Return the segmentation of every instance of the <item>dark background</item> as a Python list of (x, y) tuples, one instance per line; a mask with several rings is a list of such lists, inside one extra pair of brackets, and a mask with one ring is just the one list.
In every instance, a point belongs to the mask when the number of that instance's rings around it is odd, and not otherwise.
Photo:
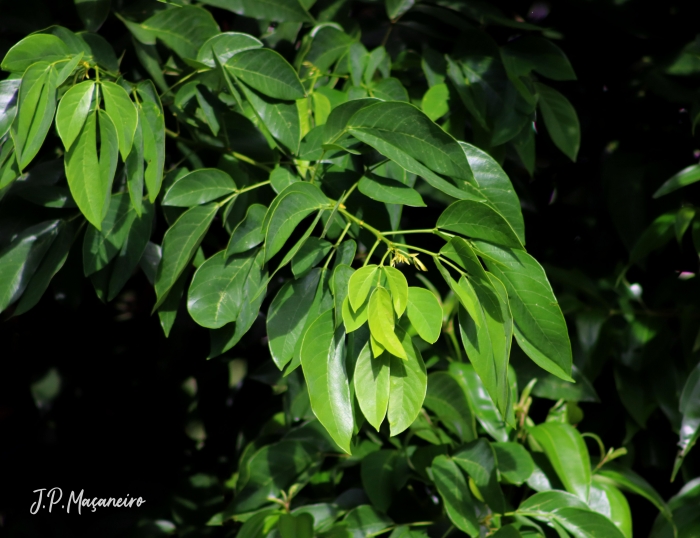
[[(208, 335), (181, 312), (168, 340), (163, 337), (157, 317), (149, 315), (155, 295), (140, 272), (112, 304), (100, 304), (88, 280), (78, 278), (80, 256), (74, 256), (36, 308), (19, 318), (3, 315), (0, 332), (0, 530), (14, 528), (18, 536), (116, 536), (148, 519), (140, 531), (151, 532), (154, 519), (172, 519), (171, 509), (192, 518), (193, 506), (217, 506), (218, 493), (198, 498), (192, 493), (190, 476), (228, 478), (234, 470), (242, 431), (248, 436), (281, 407), (281, 396), (274, 396), (269, 386), (248, 377), (239, 388), (230, 386), (229, 359), (244, 358), (250, 372), (268, 362), (262, 319), (225, 358), (207, 361)], [(692, 79), (671, 80), (681, 89), (665, 87), (654, 75), (698, 32), (697, 2), (596, 1), (496, 2), (509, 16), (518, 15), (556, 30), (579, 80), (554, 85), (572, 100), (582, 124), (582, 147), (575, 165), (555, 149), (545, 133), (537, 137), (538, 159), (534, 179), (510, 160), (505, 166), (523, 200), (529, 251), (542, 262), (569, 269), (578, 268), (594, 279), (611, 279), (628, 256), (628, 247), (653, 217), (678, 204), (679, 197), (652, 201), (651, 194), (667, 177), (698, 160), (693, 153), (700, 145), (691, 135), (688, 92), (696, 87)], [(0, 53), (28, 33), (54, 23), (77, 31), (81, 27), (71, 1), (0, 1)], [(634, 467), (667, 499), (681, 486), (668, 482), (678, 439), (658, 409), (633, 442), (638, 456)], [(61, 487), (65, 497), (84, 488), (85, 497), (140, 496), (148, 500), (141, 509), (28, 516), (34, 489)], [(661, 308), (675, 308), (661, 284), (682, 270), (697, 272), (698, 259), (691, 245), (670, 246), (643, 268), (633, 267), (628, 276), (630, 282), (640, 282)], [(609, 367), (594, 382), (602, 403), (581, 404), (587, 416), (581, 427), (600, 434), (609, 446), (620, 446), (625, 434), (624, 414)], [(630, 497), (636, 534), (645, 535), (657, 512), (641, 498)], [(101, 31), (119, 53), (127, 47), (126, 61), (133, 61), (121, 22), (111, 16)], [(31, 386), (52, 375), (61, 382), (56, 394), (38, 409)], [(382, 3), (357, 4), (354, 13), (368, 29), (384, 18)], [(213, 10), (221, 24), (233, 29), (246, 23), (229, 12)], [(203, 447), (197, 448), (196, 434), (186, 425), (202, 424), (207, 435)], [(684, 288), (688, 302), (697, 300), (698, 286), (692, 282)], [(551, 402), (539, 401), (532, 412), (541, 419)], [(406, 213), (411, 228), (431, 226)], [(492, 34), (503, 43), (512, 32), (496, 29)], [(699, 190), (688, 189), (678, 196), (691, 201)], [(187, 379), (197, 393), (182, 388)]]

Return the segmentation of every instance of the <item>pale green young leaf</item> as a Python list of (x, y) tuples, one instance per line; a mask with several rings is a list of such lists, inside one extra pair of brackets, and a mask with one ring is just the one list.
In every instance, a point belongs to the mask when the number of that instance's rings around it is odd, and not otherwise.
[(268, 311), (266, 322), (269, 349), (273, 360), (280, 370), (292, 359), (296, 348), (308, 319), (317, 290), (321, 273), (320, 268), (311, 271), (301, 279), (288, 281), (280, 290), (273, 300)]
[(4, 311), (7, 307), (18, 299), (24, 292), (58, 234), (61, 220), (50, 220), (28, 227), (16, 236), (0, 253), (0, 312)]
[(414, 189), (398, 181), (371, 174), (362, 177), (358, 185), (358, 190), (370, 198), (384, 203), (399, 204), (414, 207), (425, 207), (425, 204), (420, 194)]
[(426, 396), (427, 386), (427, 375), (425, 365), (419, 351), (413, 344), (410, 336), (400, 328), (397, 331), (397, 335), (406, 353), (407, 361), (391, 355), (390, 376), (390, 397), (387, 415), (390, 427), (390, 436), (395, 436), (407, 429), (416, 419), (420, 411)]
[(590, 458), (584, 441), (580, 433), (571, 425), (559, 422), (547, 422), (530, 429), (529, 433), (542, 448), (550, 461), (558, 476), (568, 491), (584, 501), (588, 501), (591, 479)]
[(466, 480), (462, 472), (453, 460), (443, 454), (434, 459), (430, 468), (432, 472), (434, 482), (445, 506), (448, 517), (457, 528), (474, 538), (479, 536), (479, 522), (477, 518), (476, 507), (468, 488)]
[(203, 204), (232, 193), (236, 190), (236, 184), (229, 174), (216, 168), (203, 168), (191, 172), (175, 181), (165, 194), (162, 203), (167, 206), (186, 207)]
[(56, 62), (70, 55), (70, 51), (66, 45), (61, 39), (54, 35), (42, 33), (37, 33), (26, 37), (11, 47), (0, 64), (1, 70), (12, 72), (23, 72), (36, 63), (41, 61), (49, 63)]
[(537, 261), (524, 251), (505, 249), (489, 243), (477, 242), (475, 245), (488, 268), (504, 285), (507, 291), (510, 307), (514, 320), (514, 334), (519, 345), (534, 362), (547, 371), (566, 381), (572, 382), (571, 374), (572, 356), (566, 323), (545, 273), (543, 269)]
[(128, 195), (121, 193), (111, 197), (110, 204), (100, 230), (92, 226), (88, 226), (83, 239), (83, 270), (86, 277), (106, 267), (109, 263), (122, 249), (136, 216), (134, 209), (130, 204)]
[(190, 262), (212, 222), (218, 209), (216, 204), (211, 203), (191, 208), (183, 213), (173, 225), (167, 230), (163, 239), (162, 252), (162, 258), (158, 268), (154, 287), (156, 292), (157, 300), (153, 310), (158, 308), (166, 299), (171, 289)]
[(379, 277), (379, 268), (375, 265), (367, 265), (354, 272), (348, 283), (348, 296), (350, 305), (354, 311), (358, 311), (365, 302), (371, 289), (377, 285)]
[(555, 145), (573, 161), (575, 161), (580, 147), (580, 138), (581, 138), (579, 121), (575, 110), (566, 97), (556, 90), (542, 83), (535, 83), (539, 96), (538, 105), (543, 117), (544, 123), (551, 138)]
[(404, 360), (408, 360), (408, 357), (404, 349), (395, 332), (395, 323), (394, 314), (391, 297), (388, 291), (379, 285), (372, 293), (370, 297), (368, 309), (368, 321), (370, 330), (373, 337), (390, 353)]
[(348, 377), (345, 367), (345, 332), (341, 326), (334, 330), (333, 311), (328, 309), (316, 319), (305, 334), (301, 348), (301, 362), (309, 393), (312, 410), (336, 443), (345, 452), (351, 454), (350, 443), (354, 426), (353, 408)]
[(409, 287), (408, 291), (407, 314), (412, 326), (415, 328), (421, 338), (427, 342), (434, 344), (438, 339), (440, 335), (442, 327), (443, 310), (439, 302), (433, 293), (426, 289), (417, 287)]
[(424, 406), (432, 411), (447, 429), (457, 435), (463, 443), (471, 441), (477, 438), (475, 420), (466, 395), (456, 378), (447, 371), (432, 372), (428, 377), (428, 383)]
[(385, 348), (370, 334), (370, 338), (369, 339), (371, 346), (373, 357), (378, 358), (385, 352)]
[(251, 35), (237, 32), (224, 32), (209, 39), (202, 45), (197, 54), (197, 61), (211, 68), (217, 67), (214, 58), (215, 56), (223, 66), (234, 55), (244, 51), (263, 47), (263, 43)]
[(356, 311), (351, 308), (348, 296), (343, 300), (342, 307), (342, 318), (347, 333), (350, 333), (358, 329), (366, 323), (368, 319), (368, 303), (363, 303), (361, 307)]
[(486, 204), (469, 200), (460, 200), (450, 205), (440, 216), (437, 222), (437, 227), (477, 239), (481, 239), (515, 249), (522, 249), (523, 247), (514, 231), (507, 222), (502, 215)]
[(421, 102), (421, 107), (424, 113), (433, 121), (435, 121), (449, 112), (449, 90), (446, 84), (443, 83), (432, 86), (424, 95)]
[(383, 354), (379, 357), (373, 359), (369, 342), (367, 342), (358, 356), (353, 378), (355, 390), (355, 394), (362, 412), (369, 423), (378, 431), (386, 415), (388, 407), (390, 394), (390, 369), (391, 359), (389, 354)]
[(406, 278), (401, 271), (393, 267), (385, 267), (381, 267), (388, 283), (392, 301), (397, 318), (401, 317), (406, 309), (409, 298), (409, 290)]
[(120, 152), (123, 160), (126, 160), (132, 148), (138, 121), (138, 113), (136, 108), (126, 91), (120, 86), (111, 82), (106, 81), (99, 84), (105, 105), (105, 109), (117, 128), (117, 132)]
[(72, 144), (79, 135), (91, 108), (95, 87), (94, 81), (85, 81), (74, 86), (65, 93), (58, 106), (56, 114), (56, 127), (59, 135), (66, 149), (69, 150)]
[(245, 218), (234, 229), (228, 244), (226, 252), (226, 257), (246, 251), (260, 244), (264, 241), (264, 237), (262, 229), (262, 224), (267, 208), (260, 204), (251, 204), (248, 208)]
[(258, 48), (244, 51), (234, 55), (226, 62), (225, 67), (233, 75), (264, 95), (273, 99), (292, 101), (305, 97), (305, 91), (293, 67), (278, 53), (270, 49)]

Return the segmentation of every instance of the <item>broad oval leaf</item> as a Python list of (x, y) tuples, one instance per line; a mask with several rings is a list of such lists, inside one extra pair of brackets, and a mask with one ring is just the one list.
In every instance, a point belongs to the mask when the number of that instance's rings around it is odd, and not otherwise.
[(437, 227), (477, 239), (480, 239), (515, 249), (522, 249), (523, 247), (515, 232), (501, 214), (486, 204), (469, 200), (460, 200), (450, 205), (440, 216), (437, 222)]
[(205, 168), (196, 170), (187, 174), (175, 181), (165, 194), (163, 200), (163, 205), (181, 207), (189, 207), (206, 203), (236, 191), (236, 185), (233, 179), (224, 171), (213, 168)]
[(255, 257), (255, 253), (247, 253), (226, 259), (225, 253), (221, 251), (204, 262), (197, 270), (188, 291), (187, 308), (194, 321), (200, 325), (212, 329), (216, 329), (235, 321), (243, 305), (243, 296), (245, 284), (249, 274)]
[(13, 72), (23, 72), (32, 65), (40, 61), (52, 63), (62, 59), (68, 56), (70, 52), (64, 41), (54, 35), (42, 33), (37, 33), (26, 37), (11, 47), (5, 56), (0, 66), (3, 70)]
[(369, 423), (378, 431), (387, 413), (390, 393), (390, 368), (391, 360), (389, 355), (385, 353), (376, 358), (372, 358), (369, 341), (360, 351), (355, 368), (353, 379), (355, 390), (355, 394), (362, 412)]
[(292, 101), (305, 97), (305, 91), (293, 67), (278, 53), (270, 49), (258, 48), (244, 51), (234, 55), (227, 61), (225, 66), (228, 71), (251, 87), (270, 98)]
[(565, 321), (543, 268), (537, 261), (524, 251), (507, 249), (486, 242), (476, 242), (475, 245), (488, 268), (505, 286), (514, 320), (514, 333), (519, 345), (534, 362), (547, 371), (566, 381), (572, 382), (571, 371), (572, 362), (571, 347)]
[(468, 488), (466, 480), (456, 463), (445, 455), (440, 455), (434, 459), (430, 468), (432, 472), (434, 482), (443, 501), (449, 518), (456, 527), (473, 537), (479, 536), (479, 522), (477, 518), (476, 507)]
[(131, 227), (136, 217), (136, 213), (130, 203), (129, 196), (123, 193), (112, 196), (111, 201), (100, 230), (90, 225), (84, 235), (83, 244), (83, 269), (86, 277), (102, 269), (120, 252), (129, 233)]
[(419, 193), (414, 189), (395, 180), (371, 174), (362, 177), (358, 185), (358, 190), (370, 198), (378, 201), (386, 203), (406, 205), (412, 207), (425, 207), (425, 203)]
[(328, 241), (313, 236), (308, 238), (301, 248), (297, 252), (292, 260), (292, 272), (296, 278), (298, 278), (317, 265), (330, 251), (333, 245)]
[(390, 353), (405, 360), (409, 359), (395, 332), (395, 321), (393, 308), (390, 294), (384, 287), (377, 287), (371, 294), (368, 307), (368, 322), (372, 337), (376, 340)]
[(219, 29), (212, 15), (206, 10), (197, 6), (177, 6), (158, 12), (139, 25), (148, 35), (153, 36), (151, 44), (155, 43), (153, 38), (157, 38), (174, 51), (182, 58), (195, 58), (202, 45), (210, 38), (219, 33)]
[(565, 529), (578, 538), (597, 538), (603, 536), (607, 538), (624, 538), (624, 535), (618, 527), (609, 519), (602, 515), (584, 508), (568, 507), (555, 511), (556, 521), (560, 523)]
[(84, 124), (90, 110), (94, 93), (95, 85), (95, 81), (85, 81), (74, 86), (67, 91), (62, 98), (58, 106), (56, 114), (56, 127), (59, 135), (66, 149), (69, 150), (72, 144), (78, 136)]
[(378, 99), (370, 98), (365, 98), (361, 99), (355, 99), (341, 104), (333, 108), (323, 127), (323, 144), (336, 144), (346, 133), (346, 128), (349, 121), (355, 113), (364, 108), (371, 106), (380, 102)]
[(248, 208), (245, 218), (236, 227), (231, 235), (226, 252), (226, 257), (246, 251), (260, 244), (264, 241), (264, 235), (262, 229), (262, 222), (267, 211), (266, 207), (260, 204), (251, 204)]
[(442, 328), (443, 312), (442, 307), (433, 293), (426, 289), (417, 287), (408, 287), (408, 299), (407, 312), (408, 318), (420, 337), (427, 342), (434, 344), (438, 339), (441, 333)]
[(421, 103), (421, 107), (430, 120), (435, 121), (449, 112), (449, 90), (446, 84), (441, 83), (433, 86), (424, 94)]
[(308, 387), (312, 410), (336, 443), (343, 451), (349, 454), (354, 422), (352, 402), (348, 377), (345, 367), (345, 333), (342, 327), (335, 329), (332, 310), (328, 310), (320, 315), (309, 328), (305, 335), (301, 348), (301, 364)]
[(556, 90), (541, 83), (535, 83), (539, 96), (538, 105), (542, 114), (546, 128), (555, 145), (573, 161), (575, 161), (580, 147), (580, 126), (576, 111), (566, 97)]
[(441, 371), (432, 373), (428, 377), (428, 386), (424, 406), (434, 412), (440, 421), (444, 424), (446, 428), (458, 435), (462, 442), (472, 441), (477, 438), (475, 420), (466, 395), (458, 381), (448, 372)]
[(345, 297), (342, 304), (342, 318), (347, 334), (358, 329), (366, 323), (368, 319), (368, 304), (364, 302), (356, 313), (350, 306), (349, 297)]
[(591, 488), (589, 504), (590, 508), (610, 519), (618, 528), (626, 538), (632, 538), (632, 525), (630, 507), (624, 495), (618, 488), (607, 482), (599, 482), (594, 478)]
[(172, 288), (194, 255), (211, 224), (218, 209), (216, 204), (212, 203), (200, 206), (196, 206), (184, 212), (172, 226), (167, 230), (163, 239), (162, 256), (158, 269), (154, 286), (157, 298), (154, 311), (164, 302)]
[(409, 290), (406, 278), (401, 271), (393, 267), (388, 267), (384, 266), (382, 270), (390, 289), (392, 301), (397, 318), (401, 317), (406, 309), (408, 301), (408, 296)]
[(211, 68), (216, 68), (215, 56), (221, 64), (226, 64), (229, 59), (236, 54), (248, 50), (263, 47), (263, 43), (251, 35), (237, 32), (224, 32), (209, 39), (202, 45), (197, 54), (197, 61), (202, 63)]
[(571, 425), (559, 422), (547, 422), (530, 429), (529, 433), (543, 449), (561, 481), (568, 491), (587, 502), (590, 488), (591, 479), (590, 460), (587, 448), (580, 433)]
[(302, 330), (306, 324), (318, 286), (321, 271), (317, 269), (311, 271), (304, 278), (289, 281), (282, 287), (273, 300), (269, 308), (266, 322), (269, 348), (273, 360), (280, 370), (292, 359), (298, 342), (302, 335)]
[(126, 160), (132, 148), (133, 143), (138, 121), (138, 113), (135, 106), (124, 89), (120, 86), (111, 82), (101, 82), (100, 86), (105, 104), (106, 113), (107, 112), (117, 128), (117, 132), (120, 152), (123, 160)]
[(529, 453), (521, 444), (514, 442), (497, 442), (491, 444), (495, 452), (497, 461), (498, 469), (502, 477), (506, 478), (508, 482), (519, 485), (527, 481), (535, 470), (535, 465), (533, 460)]
[(427, 375), (425, 365), (419, 351), (413, 344), (409, 335), (398, 328), (397, 335), (406, 353), (407, 361), (391, 355), (390, 376), (390, 396), (387, 416), (390, 426), (391, 437), (397, 435), (405, 430), (414, 422), (420, 411), (426, 396), (427, 386)]
[(367, 265), (354, 272), (348, 283), (348, 297), (350, 305), (354, 311), (358, 311), (365, 302), (372, 287), (378, 284), (379, 278), (379, 268), (375, 265)]

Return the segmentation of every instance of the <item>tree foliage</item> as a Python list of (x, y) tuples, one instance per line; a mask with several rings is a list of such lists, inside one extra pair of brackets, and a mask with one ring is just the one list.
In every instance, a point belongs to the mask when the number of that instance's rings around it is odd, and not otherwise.
[[(209, 337), (209, 350), (196, 359), (228, 368), (233, 393), (265, 383), (284, 396), (261, 421), (251, 417), (240, 433), (223, 474), (189, 474), (192, 488), (212, 491), (210, 500), (142, 522), (143, 532), (165, 533), (170, 523), (180, 533), (260, 537), (441, 536), (446, 534), (631, 538), (634, 520), (627, 495), (647, 499), (659, 514), (651, 536), (693, 536), (698, 529), (696, 484), (687, 457), (700, 433), (700, 383), (695, 306), (668, 320), (645, 302), (641, 284), (628, 280), (656, 251), (689, 235), (700, 250), (700, 230), (691, 205), (667, 206), (642, 233), (625, 232), (624, 216), (613, 215), (630, 256), (603, 278), (542, 263), (525, 248), (530, 243), (521, 207), (529, 207), (524, 179), (536, 175), (540, 139), (555, 160), (577, 162), (582, 142), (579, 116), (567, 96), (576, 89), (576, 72), (554, 30), (513, 17), (491, 5), (456, 1), (205, 0), (201, 2), (76, 2), (75, 7), (85, 30), (55, 25), (29, 34), (9, 47), (0, 65), (7, 75), (0, 83), (0, 309), (11, 322), (43, 306), (48, 288), (85, 277), (101, 302), (120, 301), (137, 278), (150, 283), (144, 293), (165, 337), (184, 327)], [(684, 470), (685, 488), (668, 503), (632, 465), (633, 437), (659, 407), (681, 439), (672, 477)], [(604, 370), (614, 381), (627, 422), (626, 436), (609, 441), (589, 431), (580, 403), (599, 400), (592, 384)], [(652, 363), (681, 320), (685, 356), (660, 373)], [(659, 185), (653, 198), (677, 196), (700, 178), (695, 164)], [(697, 72), (697, 46), (691, 43), (666, 71), (647, 74), (658, 80)], [(244, 375), (241, 348), (263, 357), (256, 372)], [(202, 451), (207, 437), (195, 418), (186, 433)], [(119, 47), (99, 33), (105, 21), (120, 33)], [(660, 303), (684, 294), (677, 284)], [(370, 8), (370, 21), (356, 14)]]

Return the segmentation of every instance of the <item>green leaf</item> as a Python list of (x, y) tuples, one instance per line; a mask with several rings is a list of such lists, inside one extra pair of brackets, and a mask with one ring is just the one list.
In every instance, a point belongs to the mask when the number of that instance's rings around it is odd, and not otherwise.
[(455, 262), (464, 269), (468, 271), (470, 278), (483, 285), (487, 286), (491, 286), (491, 281), (487, 273), (483, 267), (470, 243), (463, 238), (455, 236), (446, 244), (440, 249), (440, 254)]
[(587, 503), (591, 480), (590, 459), (583, 439), (578, 431), (568, 424), (557, 422), (547, 422), (530, 429), (529, 433), (543, 449), (561, 481), (567, 490)]
[(459, 383), (451, 373), (442, 371), (431, 373), (428, 377), (428, 386), (424, 406), (434, 412), (438, 418), (449, 430), (458, 435), (462, 442), (472, 441), (477, 437), (474, 417), (465, 393)]
[(603, 536), (611, 538), (624, 538), (624, 535), (611, 520), (602, 515), (583, 508), (570, 507), (560, 509), (555, 512), (556, 521), (577, 538), (597, 538)]
[(226, 250), (226, 258), (232, 255), (244, 252), (260, 244), (264, 241), (264, 235), (262, 229), (262, 223), (267, 211), (266, 207), (260, 204), (251, 204), (248, 208), (244, 220), (239, 223), (233, 231)]
[(299, 177), (288, 169), (279, 165), (270, 173), (270, 184), (274, 191), (278, 194), (283, 191), (286, 187), (295, 182), (301, 181)]
[(91, 32), (96, 32), (103, 24), (109, 15), (111, 0), (74, 0), (78, 14), (86, 29)]
[(122, 249), (136, 216), (134, 209), (130, 204), (128, 194), (117, 194), (112, 197), (100, 231), (93, 226), (89, 226), (84, 236), (83, 245), (83, 269), (86, 277), (106, 267), (109, 263)]
[(477, 518), (476, 507), (470, 493), (464, 476), (454, 461), (443, 454), (434, 459), (430, 468), (432, 472), (434, 482), (444, 503), (447, 514), (454, 525), (459, 529), (473, 537), (479, 536), (479, 523)]
[(42, 33), (37, 33), (26, 37), (11, 47), (5, 56), (0, 65), (3, 71), (18, 72), (24, 72), (31, 66), (40, 62), (54, 63), (70, 55), (70, 51), (64, 42), (59, 38), (54, 35)]
[(386, 101), (400, 101), (408, 103), (410, 100), (406, 89), (397, 78), (389, 77), (391, 78), (385, 78), (373, 83), (370, 89), (372, 96)]
[(126, 160), (132, 148), (133, 143), (138, 121), (138, 112), (125, 90), (120, 86), (111, 82), (102, 82), (100, 86), (104, 100), (106, 112), (107, 112), (117, 128), (117, 132), (120, 152), (123, 160)]
[(0, 312), (3, 311), (23, 294), (44, 257), (59, 233), (60, 220), (50, 220), (28, 227), (14, 237), (11, 243), (0, 251)]
[(236, 190), (236, 185), (233, 179), (224, 171), (213, 168), (202, 168), (189, 173), (176, 180), (164, 195), (162, 204), (167, 206), (184, 207), (189, 207), (206, 203), (232, 193)]
[(435, 121), (449, 112), (449, 90), (446, 84), (441, 83), (433, 86), (424, 94), (421, 103), (421, 108), (431, 121)]
[(473, 181), (473, 175), (466, 156), (458, 143), (417, 108), (411, 104), (398, 102), (381, 102), (363, 108), (356, 112), (348, 122), (347, 129), (354, 135), (365, 133), (376, 136), (400, 152), (408, 154), (434, 172), (448, 176), (452, 179), (467, 182)]
[(239, 53), (244, 51), (263, 47), (263, 43), (251, 35), (235, 32), (224, 32), (209, 39), (202, 45), (197, 54), (197, 61), (211, 68), (217, 68), (214, 58), (216, 57), (221, 65), (225, 65), (230, 58)]
[(298, 111), (296, 103), (291, 103), (272, 99), (261, 95), (241, 83), (240, 87), (258, 116), (271, 135), (285, 146), (290, 153), (297, 154), (302, 134)]
[(267, 326), (268, 342), (272, 359), (280, 370), (292, 359), (298, 342), (303, 334), (302, 330), (306, 325), (319, 282), (321, 270), (317, 269), (311, 271), (301, 279), (286, 282), (274, 298), (270, 306), (267, 317)]
[(533, 460), (529, 453), (521, 444), (514, 442), (497, 442), (491, 444), (495, 452), (497, 461), (498, 469), (502, 477), (506, 478), (509, 483), (520, 485), (527, 481), (535, 470), (535, 465)]
[(216, 204), (211, 203), (206, 205), (196, 206), (184, 212), (172, 226), (167, 230), (163, 239), (162, 252), (162, 258), (158, 268), (155, 284), (157, 299), (154, 310), (158, 308), (164, 302), (173, 286), (188, 265), (215, 217), (218, 208)]
[(311, 66), (316, 67), (318, 71), (325, 73), (330, 72), (334, 63), (345, 55), (351, 46), (356, 40), (344, 32), (338, 24), (324, 24), (315, 28), (312, 34), (313, 38), (306, 54), (301, 59), (301, 64), (303, 68), (300, 72), (303, 77), (309, 76), (311, 70)]
[(678, 444), (680, 450), (677, 456), (672, 476), (672, 480), (680, 469), (684, 459), (693, 447), (700, 436), (700, 363), (691, 372), (686, 381), (680, 398), (679, 409), (683, 416), (680, 431), (680, 438)]
[(145, 101), (139, 104), (139, 121), (143, 138), (143, 157), (146, 163), (144, 178), (148, 193), (150, 202), (154, 203), (160, 190), (162, 182), (165, 157), (165, 128), (163, 111), (161, 105), (149, 101)]
[(393, 267), (382, 267), (382, 270), (388, 283), (395, 312), (396, 312), (397, 318), (401, 317), (406, 309), (409, 296), (409, 290), (406, 278), (401, 271)]
[(368, 309), (368, 322), (372, 336), (390, 353), (405, 360), (408, 360), (407, 354), (397, 336), (395, 332), (395, 323), (394, 314), (391, 297), (389, 293), (385, 288), (378, 286), (372, 293), (370, 297)]
[(332, 247), (331, 243), (325, 240), (314, 237), (310, 237), (299, 250), (292, 260), (292, 272), (296, 278), (298, 278), (314, 267), (328, 254)]
[(494, 209), (505, 219), (516, 234), (521, 244), (525, 246), (525, 238), (524, 225), (520, 201), (514, 189), (510, 180), (501, 167), (489, 154), (470, 144), (459, 142), (467, 157), (474, 176), (475, 181), (479, 188), (480, 192)]
[(533, 70), (550, 79), (559, 81), (576, 80), (576, 76), (568, 59), (562, 50), (548, 39), (532, 35), (528, 35), (508, 42), (506, 46), (502, 48), (502, 54), (516, 59), (525, 71), (518, 74), (524, 75)]
[(313, 22), (312, 18), (303, 6), (298, 0), (204, 0), (203, 3), (231, 11), (240, 15), (256, 19), (277, 22)]
[(369, 423), (378, 431), (386, 415), (388, 407), (390, 394), (390, 368), (391, 360), (390, 355), (384, 354), (376, 358), (372, 358), (369, 341), (367, 342), (358, 356), (353, 378), (356, 396), (362, 412)]
[(449, 371), (457, 380), (467, 396), (477, 420), (492, 437), (498, 441), (507, 441), (509, 429), (505, 423), (503, 418), (483, 384), (472, 364), (452, 362), (449, 367)]
[(630, 507), (623, 493), (616, 487), (606, 482), (600, 482), (594, 477), (590, 495), (589, 506), (595, 511), (609, 518), (618, 528), (626, 538), (632, 538), (632, 525)]
[(141, 214), (143, 203), (144, 173), (144, 149), (142, 127), (138, 122), (134, 135), (134, 140), (132, 149), (124, 164), (124, 169), (126, 176), (127, 186), (132, 204), (139, 215)]
[(346, 331), (348, 333), (355, 331), (367, 322), (368, 318), (368, 303), (363, 303), (357, 312), (356, 312), (350, 307), (349, 296), (343, 300), (342, 307), (342, 316)]
[(336, 106), (331, 112), (326, 122), (323, 127), (323, 144), (335, 144), (345, 135), (348, 122), (359, 110), (381, 102), (377, 99), (371, 98), (362, 98), (349, 101)]
[(273, 200), (264, 218), (262, 227), (265, 234), (265, 261), (270, 260), (285, 244), (299, 223), (311, 213), (328, 205), (328, 201), (317, 187), (308, 183), (299, 182), (289, 186)]
[(419, 193), (414, 189), (398, 181), (392, 179), (370, 174), (362, 177), (358, 185), (358, 189), (365, 195), (375, 200), (386, 203), (396, 204), (400, 204), (412, 207), (425, 207), (425, 203)]
[(505, 509), (505, 500), (498, 482), (496, 456), (492, 447), (486, 439), (481, 438), (469, 443), (453, 454), (453, 461), (471, 477), (486, 503), (494, 512), (503, 513)]
[(380, 514), (372, 507), (368, 505), (360, 505), (349, 512), (344, 519), (346, 526), (351, 535), (343, 534), (339, 536), (350, 538), (363, 538), (380, 534), (392, 525), (393, 521), (385, 515)]
[(349, 281), (348, 286), (348, 298), (353, 311), (358, 311), (365, 302), (371, 289), (376, 286), (379, 280), (379, 268), (375, 265), (367, 265), (354, 272)]
[(226, 69), (237, 78), (269, 98), (292, 101), (305, 97), (305, 91), (293, 67), (278, 53), (270, 49), (257, 48), (238, 53), (232, 56), (225, 65)]
[(409, 335), (400, 329), (396, 332), (406, 353), (407, 361), (391, 355), (390, 376), (390, 397), (387, 415), (390, 427), (390, 435), (395, 436), (407, 429), (415, 420), (419, 414), (425, 398), (427, 389), (427, 377), (425, 365), (419, 351), (413, 344)]
[(196, 58), (198, 52), (202, 45), (210, 38), (219, 33), (219, 28), (211, 14), (203, 8), (194, 6), (182, 6), (159, 11), (140, 25), (142, 29), (154, 37), (147, 44), (154, 44), (156, 37), (182, 58)]
[(354, 422), (353, 409), (347, 372), (345, 368), (345, 333), (342, 327), (334, 330), (333, 313), (331, 309), (318, 316), (305, 334), (301, 349), (301, 363), (308, 387), (312, 410), (336, 443), (343, 451), (349, 454)]
[(212, 329), (220, 328), (229, 323), (236, 321), (243, 304), (243, 294), (245, 282), (251, 269), (255, 257), (255, 253), (240, 254), (226, 260), (225, 253), (221, 251), (204, 262), (197, 270), (189, 288), (187, 304), (188, 310), (195, 322), (202, 326)]
[(576, 111), (566, 97), (556, 90), (541, 83), (535, 83), (539, 96), (538, 105), (543, 117), (546, 128), (555, 145), (573, 161), (575, 161), (580, 147), (580, 126)]
[(651, 252), (664, 246), (674, 237), (674, 231), (676, 220), (676, 211), (670, 211), (659, 216), (647, 227), (635, 243), (630, 253), (630, 263), (634, 263), (648, 256)]
[(369, 454), (362, 459), (361, 466), (361, 476), (363, 488), (374, 506), (382, 512), (386, 512), (391, 505), (396, 488), (397, 482), (397, 475), (402, 470), (399, 464), (400, 457), (398, 451), (394, 450), (379, 450)]
[(519, 345), (532, 360), (542, 368), (566, 381), (573, 381), (570, 376), (572, 361), (571, 350), (566, 323), (544, 271), (538, 262), (524, 251), (504, 249), (488, 243), (478, 242), (474, 243), (488, 268), (505, 286), (514, 320), (514, 333)]
[(8, 132), (17, 113), (17, 104), (21, 79), (7, 79), (0, 82), (0, 137), (2, 137)]
[(578, 497), (569, 493), (557, 490), (538, 492), (528, 498), (519, 505), (518, 512), (540, 512), (544, 514), (554, 512), (560, 509), (570, 507), (587, 509), (587, 504)]
[(656, 490), (642, 477), (630, 469), (624, 468), (613, 463), (608, 463), (600, 470), (595, 475), (597, 480), (610, 483), (617, 487), (629, 492), (639, 495), (651, 502), (662, 514), (667, 520), (672, 521), (673, 517), (670, 509)]
[(138, 265), (145, 251), (151, 235), (154, 212), (154, 206), (145, 201), (141, 215), (137, 216), (130, 228), (129, 233), (114, 263), (114, 267), (110, 278), (107, 301), (110, 301), (115, 298), (132, 275), (133, 271)]
[(314, 534), (313, 527), (314, 519), (312, 515), (307, 513), (302, 513), (297, 515), (287, 514), (282, 514), (279, 518), (277, 526), (281, 538), (314, 538)]
[(655, 199), (668, 194), (676, 190), (700, 181), (700, 165), (695, 164), (685, 168), (673, 176), (661, 185), (653, 195)]
[(43, 61), (32, 64), (23, 75), (19, 91), (18, 110), (15, 120), (11, 128), (11, 132), (15, 147), (20, 170), (24, 169), (36, 155), (42, 146), (52, 122), (56, 108), (56, 97), (57, 75), (55, 68)]
[(408, 293), (407, 312), (408, 318), (420, 337), (427, 342), (434, 344), (439, 338), (442, 328), (443, 311), (439, 302), (433, 293), (426, 289), (417, 287), (408, 287)]
[(476, 202), (471, 200), (460, 200), (450, 205), (440, 216), (437, 222), (437, 227), (465, 235), (472, 238), (485, 240), (493, 243), (516, 249), (522, 249), (523, 247), (514, 231), (502, 215), (485, 203)]
[(414, 4), (416, 0), (385, 0), (385, 5), (388, 17), (393, 21), (408, 11)]
[[(330, 285), (334, 300), (335, 322), (336, 327), (343, 323), (343, 307), (348, 301), (348, 283), (354, 271), (348, 264), (342, 263), (338, 263), (334, 268), (331, 280)], [(346, 334), (353, 331), (349, 331), (346, 323)], [(349, 309), (349, 303), (347, 308)]]
[(57, 109), (56, 118), (56, 127), (59, 135), (66, 149), (69, 150), (72, 144), (79, 135), (91, 108), (95, 87), (94, 81), (85, 81), (74, 86), (67, 91), (62, 98)]
[[(71, 193), (78, 207), (89, 222), (99, 230), (110, 205), (111, 189), (118, 158), (118, 143), (116, 129), (110, 117), (102, 111), (95, 111), (89, 114), (76, 140), (66, 154), (65, 163), (66, 176)], [(98, 158), (97, 145), (97, 135), (98, 119), (99, 124), (100, 149)]]

